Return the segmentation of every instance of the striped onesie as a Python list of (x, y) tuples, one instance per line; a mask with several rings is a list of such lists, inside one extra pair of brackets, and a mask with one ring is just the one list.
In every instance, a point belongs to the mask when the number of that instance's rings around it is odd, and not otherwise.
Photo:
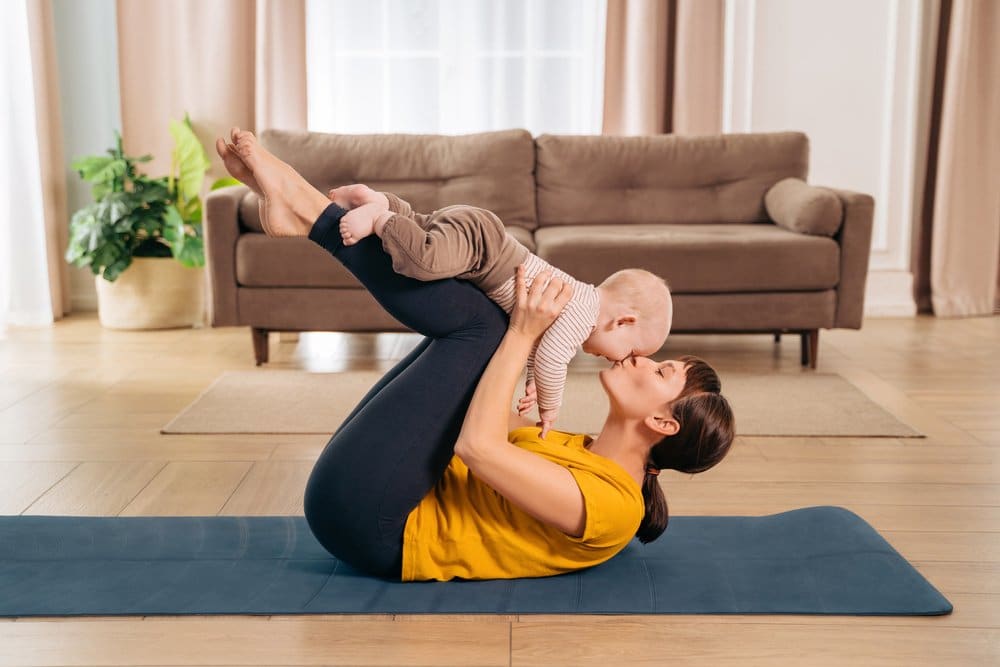
[(472, 206), (458, 205), (448, 206), (428, 214), (415, 213), (408, 203), (390, 192), (383, 192), (394, 215), (385, 222), (381, 234), (383, 248), (391, 256), (395, 272), (420, 280), (434, 280), (450, 277), (470, 280), (510, 315), (516, 303), (515, 274), (517, 265), (525, 263), (525, 282), (529, 287), (537, 274), (546, 269), (572, 287), (573, 295), (562, 312), (540, 338), (529, 356), (527, 364), (527, 381), (535, 381), (538, 409), (555, 411), (561, 406), (568, 364), (596, 326), (600, 306), (599, 293), (594, 285), (577, 280), (531, 252), (506, 231), (502, 221), (491, 211)]

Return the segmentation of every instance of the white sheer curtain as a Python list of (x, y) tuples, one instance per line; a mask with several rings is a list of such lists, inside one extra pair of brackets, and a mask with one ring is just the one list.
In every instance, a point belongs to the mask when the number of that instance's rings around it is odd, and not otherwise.
[(533, 133), (600, 134), (602, 122), (606, 0), (367, 0), (307, 0), (308, 128), (313, 131), (348, 133), (418, 133), (461, 134), (518, 127)]
[(53, 319), (45, 245), (45, 225), (36, 120), (26, 0), (4, 0), (0, 5), (0, 90), (5, 98), (0, 107), (0, 338), (8, 325), (36, 326), (53, 323)]

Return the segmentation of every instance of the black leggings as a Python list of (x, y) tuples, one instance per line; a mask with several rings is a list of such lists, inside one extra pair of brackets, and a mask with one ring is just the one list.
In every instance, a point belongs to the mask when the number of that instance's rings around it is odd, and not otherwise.
[(423, 282), (395, 273), (379, 238), (372, 235), (351, 246), (343, 246), (338, 227), (345, 210), (332, 203), (318, 218), (308, 237), (326, 249), (361, 282), (390, 315), (426, 338), (377, 382), (335, 432), (318, 459), (305, 488), (304, 510), (308, 525), (320, 544), (337, 558), (370, 574), (398, 580), (401, 576), (403, 531), (408, 514), (437, 483), (454, 454), (454, 447), (478, 381), (508, 328), (508, 314), (470, 282), (452, 278)]

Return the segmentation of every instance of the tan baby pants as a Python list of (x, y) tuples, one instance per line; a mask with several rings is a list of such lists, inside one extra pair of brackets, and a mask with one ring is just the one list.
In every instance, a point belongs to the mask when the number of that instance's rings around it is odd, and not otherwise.
[(395, 214), (384, 225), (381, 238), (383, 247), (391, 257), (394, 271), (421, 281), (431, 281), (451, 277), (468, 280), (487, 293), (515, 274), (516, 267), (527, 259), (530, 251), (507, 232), (503, 223), (492, 211), (468, 205), (451, 205), (427, 214), (416, 213), (406, 201), (389, 192), (383, 192), (389, 201), (390, 210)]

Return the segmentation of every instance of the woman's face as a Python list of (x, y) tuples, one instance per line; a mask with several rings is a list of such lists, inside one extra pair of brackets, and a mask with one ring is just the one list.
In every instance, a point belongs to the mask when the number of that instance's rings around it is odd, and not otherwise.
[(673, 360), (655, 361), (645, 357), (630, 356), (623, 361), (614, 362), (611, 367), (600, 371), (599, 376), (611, 404), (611, 412), (627, 418), (643, 419), (650, 415), (667, 416), (663, 412), (665, 405), (679, 396), (685, 386), (686, 372), (683, 362)]

